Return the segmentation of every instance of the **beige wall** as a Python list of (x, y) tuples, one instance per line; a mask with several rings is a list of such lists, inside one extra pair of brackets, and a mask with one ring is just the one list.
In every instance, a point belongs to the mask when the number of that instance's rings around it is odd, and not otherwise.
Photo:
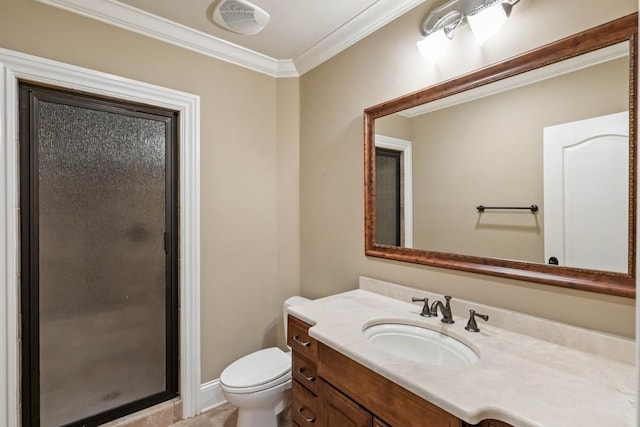
[[(409, 140), (413, 142), (414, 247), (438, 251), (544, 263), (543, 134), (544, 127), (620, 112), (628, 110), (628, 58), (621, 58), (548, 80), (411, 118)], [(475, 208), (479, 204), (490, 206), (527, 206), (535, 203), (541, 210), (535, 215), (523, 211), (491, 212), (479, 215)]]
[[(300, 218), (299, 214), (300, 198), (300, 87), (298, 78), (277, 79), (277, 129), (278, 151), (278, 216), (277, 284), (280, 288), (278, 301), (282, 302), (291, 295), (298, 295), (300, 291)], [(283, 320), (281, 315), (278, 319), (278, 344), (284, 348), (286, 344)]]
[(459, 31), (452, 48), (437, 67), (427, 67), (415, 50), (419, 22), (438, 1), (429, 1), (299, 79), (278, 80), (95, 21), (26, 0), (3, 0), (0, 16), (0, 47), (10, 49), (200, 95), (201, 99), (202, 376), (203, 382), (217, 378), (225, 365), (243, 354), (278, 342), (282, 299), (298, 291), (300, 282), (304, 296), (317, 297), (356, 288), (358, 276), (362, 274), (607, 331), (633, 335), (633, 301), (506, 280), (497, 279), (363, 257), (362, 109), (453, 76), (637, 10), (636, 0), (591, 2), (588, 9), (578, 0), (558, 2), (551, 0), (521, 1), (497, 42), (489, 41), (482, 50), (474, 46), (466, 28)]
[(412, 141), (411, 118), (398, 114), (393, 114), (377, 119), (375, 123), (375, 131), (376, 135), (380, 135), (404, 140), (408, 141)]
[(415, 43), (419, 39), (418, 24), (439, 1), (428, 1), (305, 75), (301, 79), (301, 267), (302, 293), (307, 296), (318, 297), (357, 288), (358, 275), (366, 275), (411, 286), (549, 318), (591, 328), (630, 336), (634, 335), (634, 300), (612, 297), (561, 288), (364, 257), (363, 192), (363, 136), (362, 113), (365, 108), (456, 76), (638, 10), (636, 0), (617, 1), (599, 0), (590, 2), (587, 8), (581, 0), (538, 0), (522, 2), (515, 7), (509, 21), (497, 36), (479, 49), (466, 26), (457, 31), (451, 47), (435, 66), (426, 64), (419, 55)]
[(298, 211), (297, 207), (298, 141), (298, 78), (282, 81), (101, 23), (31, 1), (19, 0), (2, 0), (0, 19), (0, 47), (56, 60), (199, 95), (201, 99), (201, 247), (202, 382), (218, 378), (221, 371), (228, 363), (244, 354), (276, 343), (281, 316), (281, 298), (298, 291)]

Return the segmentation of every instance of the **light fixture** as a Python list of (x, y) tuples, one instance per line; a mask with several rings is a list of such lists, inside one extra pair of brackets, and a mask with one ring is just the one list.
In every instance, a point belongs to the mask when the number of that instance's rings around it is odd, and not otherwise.
[(424, 58), (431, 62), (436, 62), (446, 49), (453, 37), (453, 33), (460, 24), (463, 18), (462, 14), (456, 10), (452, 10), (445, 15), (439, 18), (435, 25), (427, 31), (423, 31), (424, 38), (417, 43), (419, 50)]
[(423, 57), (430, 62), (436, 62), (447, 48), (451, 40), (445, 33), (444, 30), (439, 30), (429, 34), (427, 37), (417, 42), (418, 49)]
[(483, 45), (486, 40), (498, 31), (510, 15), (512, 7), (521, 0), (451, 0), (431, 12), (422, 22), (420, 30), (425, 39), (418, 41), (418, 47), (423, 57), (433, 63), (445, 51), (457, 28), (468, 21), (478, 44)]
[(468, 16), (467, 19), (476, 40), (480, 46), (481, 46), (502, 27), (510, 15), (513, 5), (508, 3), (499, 3), (492, 6), (488, 7)]

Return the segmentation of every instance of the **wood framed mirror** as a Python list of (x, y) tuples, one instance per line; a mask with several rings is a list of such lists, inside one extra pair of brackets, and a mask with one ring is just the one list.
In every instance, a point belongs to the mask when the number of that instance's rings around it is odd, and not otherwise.
[(638, 14), (635, 13), (552, 43), (507, 60), (369, 108), (364, 111), (365, 191), (365, 254), (369, 256), (510, 278), (612, 295), (635, 298), (637, 95), (636, 91)]

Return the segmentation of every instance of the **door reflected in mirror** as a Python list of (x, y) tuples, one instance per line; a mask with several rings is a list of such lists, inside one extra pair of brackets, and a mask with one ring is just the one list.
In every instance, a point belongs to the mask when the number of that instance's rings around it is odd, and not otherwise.
[[(541, 263), (553, 258), (562, 266), (627, 272), (628, 188), (628, 129), (629, 45), (625, 42), (518, 76), (511, 81), (501, 81), (476, 93), (468, 92), (458, 100), (426, 104), (376, 119), (376, 243), (451, 253)], [(402, 173), (403, 151), (383, 143), (389, 139), (411, 145), (413, 176)], [(539, 210), (514, 209), (476, 210), (477, 205), (501, 207), (539, 206)], [(403, 215), (407, 198), (412, 199), (413, 224)], [(405, 180), (412, 180), (413, 194), (403, 194)], [(549, 171), (552, 164), (564, 165), (563, 161), (572, 163), (564, 169)], [(553, 232), (546, 232), (545, 223), (548, 218)], [(591, 130), (589, 121), (601, 123)], [(621, 119), (611, 119), (616, 113), (624, 115)]]
[(505, 61), (364, 110), (365, 139), (365, 255), (492, 275), (635, 298), (636, 108), (636, 38), (639, 18), (636, 13), (541, 47)]

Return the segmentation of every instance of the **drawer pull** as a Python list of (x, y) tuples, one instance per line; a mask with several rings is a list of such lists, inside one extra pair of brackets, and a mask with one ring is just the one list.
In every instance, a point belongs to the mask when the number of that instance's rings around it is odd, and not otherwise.
[(303, 368), (299, 368), (298, 370), (298, 374), (299, 374), (306, 380), (312, 382), (314, 381), (316, 377), (314, 376), (307, 376), (304, 374), (304, 370)]
[(301, 345), (305, 347), (309, 347), (311, 344), (311, 342), (307, 341), (302, 341), (300, 340), (298, 335), (296, 335), (293, 337), (293, 341), (294, 341)]
[(310, 417), (312, 418), (307, 418), (302, 412), (307, 408), (302, 407), (298, 409), (298, 413), (306, 422), (311, 424), (315, 422), (315, 416)]

